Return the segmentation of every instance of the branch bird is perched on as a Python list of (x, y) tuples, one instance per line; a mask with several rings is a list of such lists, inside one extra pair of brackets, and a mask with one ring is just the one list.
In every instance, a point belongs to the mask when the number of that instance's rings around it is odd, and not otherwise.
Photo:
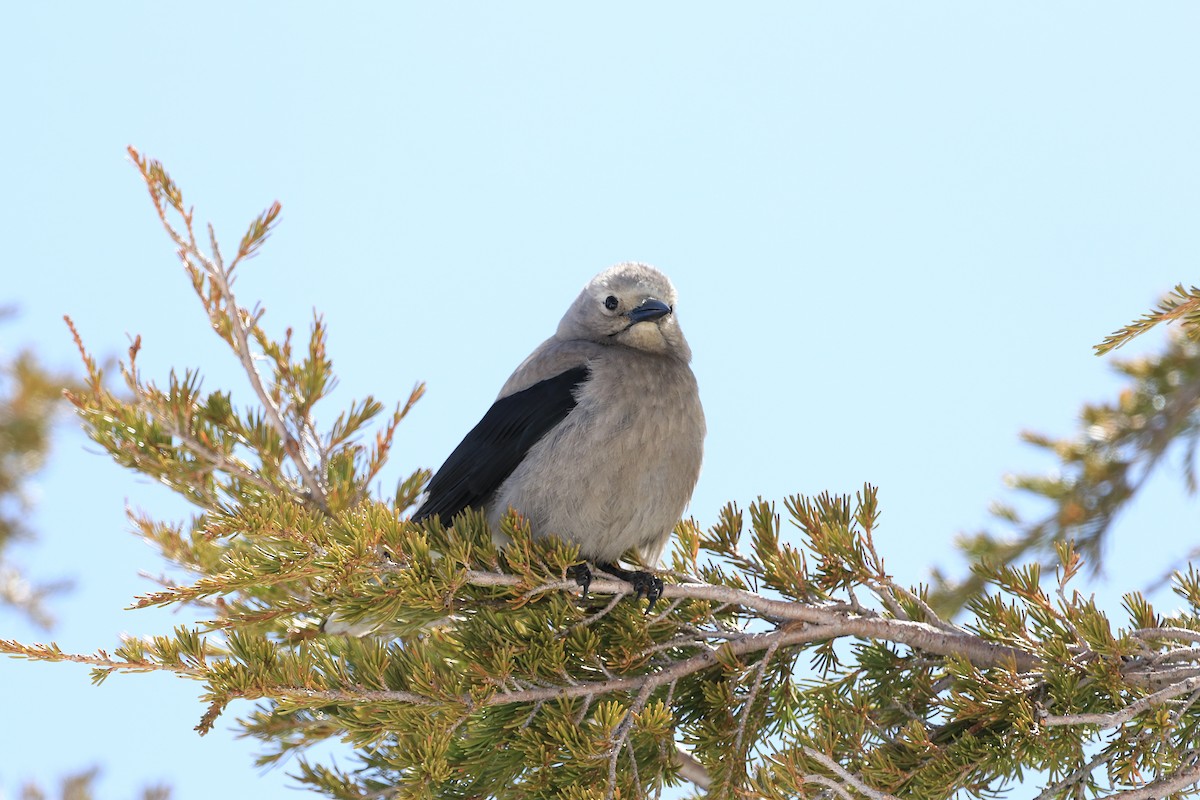
[[(428, 496), (412, 518), (417, 521), (436, 516), (446, 525), (465, 507), (483, 507), (497, 538), (502, 517), (511, 507), (528, 519), (535, 535), (554, 533), (578, 545), (581, 555), (606, 572), (631, 582), (653, 605), (662, 590), (662, 580), (650, 573), (624, 570), (616, 563), (627, 550), (637, 547), (646, 566), (655, 566), (692, 494), (700, 470), (705, 424), (695, 378), (689, 365), (691, 353), (674, 312), (677, 295), (669, 279), (650, 265), (623, 262), (593, 277), (565, 314), (555, 334), (534, 350), (508, 379), (491, 408), (456, 448), (428, 484)], [(585, 563), (575, 574), (586, 592), (591, 575)]]

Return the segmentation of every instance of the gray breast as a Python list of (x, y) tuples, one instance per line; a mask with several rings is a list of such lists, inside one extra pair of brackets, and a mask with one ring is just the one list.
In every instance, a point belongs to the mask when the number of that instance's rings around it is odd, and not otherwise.
[(599, 561), (614, 561), (634, 546), (653, 567), (689, 500), (699, 474), (705, 426), (694, 377), (688, 365), (676, 359), (622, 350), (618, 359), (601, 355), (591, 360), (592, 377), (580, 390), (578, 405), (564, 421), (533, 448), (515, 472), (504, 482), (487, 509), (495, 531), (501, 517), (511, 506), (528, 518), (536, 534), (555, 533), (580, 545), (581, 556)]

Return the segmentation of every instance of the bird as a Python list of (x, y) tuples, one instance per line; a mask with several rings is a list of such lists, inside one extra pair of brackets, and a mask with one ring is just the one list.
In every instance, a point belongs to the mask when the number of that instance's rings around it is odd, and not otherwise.
[(553, 534), (577, 545), (584, 562), (571, 569), (585, 596), (592, 578), (588, 560), (601, 570), (631, 583), (638, 598), (648, 598), (648, 614), (663, 591), (662, 579), (648, 570), (626, 570), (617, 563), (626, 552), (636, 547), (643, 565), (654, 569), (691, 497), (700, 473), (706, 424), (688, 344), (678, 322), (676, 290), (667, 276), (648, 264), (624, 261), (592, 277), (565, 313), (554, 334), (533, 350), (504, 383), (494, 403), (430, 479), (425, 498), (411, 518), (417, 522), (436, 517), (446, 527), (466, 508), (483, 509), (497, 545), (507, 544), (499, 523), (511, 508), (528, 520), (535, 537)]

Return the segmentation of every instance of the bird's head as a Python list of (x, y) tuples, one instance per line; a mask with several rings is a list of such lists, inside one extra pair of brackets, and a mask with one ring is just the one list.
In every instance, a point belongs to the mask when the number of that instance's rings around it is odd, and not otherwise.
[(651, 266), (634, 262), (626, 262), (612, 267), (599, 274), (588, 283), (559, 324), (557, 337), (564, 340), (587, 340), (607, 344), (615, 344), (646, 352), (674, 356), (690, 362), (690, 349), (680, 329), (675, 311), (676, 292), (668, 277)]

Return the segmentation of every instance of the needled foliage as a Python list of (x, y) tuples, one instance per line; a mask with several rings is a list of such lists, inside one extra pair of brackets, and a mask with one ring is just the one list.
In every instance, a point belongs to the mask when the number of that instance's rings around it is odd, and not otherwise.
[[(902, 587), (891, 578), (875, 540), (882, 516), (877, 488), (726, 506), (708, 530), (684, 519), (676, 528), (663, 598), (650, 614), (625, 582), (598, 577), (585, 598), (567, 572), (579, 561), (574, 545), (535, 533), (514, 513), (503, 520), (501, 548), (480, 513), (466, 511), (449, 526), (407, 518), (429, 473), (415, 468), (387, 498), (371, 492), (398, 426), (422, 387), (389, 412), (370, 396), (333, 415), (322, 404), (335, 382), (325, 326), (317, 316), (302, 343), (290, 329), (277, 339), (266, 332), (263, 308), (241, 306), (233, 294), (237, 271), (261, 248), (281, 213), (276, 203), (253, 222), (231, 257), (224, 256), (211, 229), (199, 236), (191, 209), (160, 164), (130, 151), (213, 329), (244, 367), (253, 391), (247, 398), (204, 388), (197, 370), (170, 373), (161, 383), (141, 375), (136, 338), (119, 370), (124, 394), (114, 394), (76, 332), (89, 380), (70, 396), (90, 436), (119, 463), (171, 487), (196, 507), (195, 516), (179, 523), (132, 514), (132, 525), (182, 576), (136, 599), (133, 606), (189, 606), (200, 621), (91, 655), (67, 654), (53, 646), (0, 642), (0, 649), (21, 657), (89, 662), (97, 682), (116, 672), (165, 670), (203, 683), (205, 703), (196, 728), (204, 734), (239, 700), (241, 730), (262, 742), (262, 764), (287, 758), (298, 782), (336, 798), (628, 798), (652, 796), (677, 783), (719, 798), (994, 796), (1036, 772), (1046, 797), (1170, 795), (1200, 779), (1195, 757), (1200, 720), (1200, 576), (1190, 569), (1174, 577), (1179, 603), (1164, 613), (1133, 593), (1116, 621), (1075, 588), (1093, 543), (1078, 527), (1079, 547), (1058, 540), (1045, 564), (994, 558), (978, 561), (963, 621), (941, 616), (925, 587)], [(1157, 391), (1092, 414), (1108, 443), (1127, 456), (1148, 440), (1185, 436), (1184, 413), (1162, 417), (1184, 395), (1168, 396), (1189, 346), (1180, 342), (1158, 362), (1122, 368)], [(308, 754), (312, 745), (332, 738), (354, 749), (355, 761), (338, 767)], [(1087, 471), (1106, 458), (1081, 447), (1065, 454)], [(1144, 405), (1150, 428), (1135, 430), (1117, 417)]]

